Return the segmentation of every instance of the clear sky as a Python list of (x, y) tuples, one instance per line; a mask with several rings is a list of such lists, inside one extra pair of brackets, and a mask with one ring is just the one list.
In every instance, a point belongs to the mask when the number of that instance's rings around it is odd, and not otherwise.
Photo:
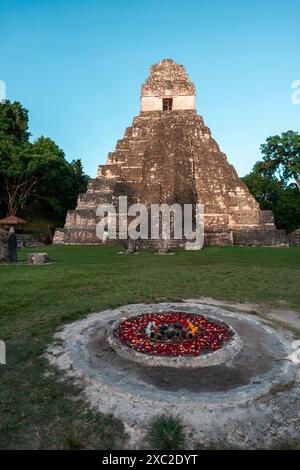
[(141, 85), (149, 74), (150, 65), (164, 58), (170, 58), (184, 65), (197, 90), (197, 110), (211, 129), (213, 136), (241, 176), (248, 172), (259, 158), (259, 146), (267, 136), (291, 129), (299, 132), (300, 118), (300, 106), (291, 103), (292, 82), (300, 79), (300, 0), (253, 0), (249, 1), (231, 0), (0, 0), (0, 79), (6, 82), (7, 99), (20, 101), (30, 112), (30, 129), (33, 139), (41, 135), (50, 136), (64, 150), (68, 159), (81, 158), (86, 172), (94, 178), (99, 163), (105, 163), (108, 152), (114, 150), (117, 139), (122, 138), (126, 127), (131, 125), (133, 117), (139, 113), (139, 98)]

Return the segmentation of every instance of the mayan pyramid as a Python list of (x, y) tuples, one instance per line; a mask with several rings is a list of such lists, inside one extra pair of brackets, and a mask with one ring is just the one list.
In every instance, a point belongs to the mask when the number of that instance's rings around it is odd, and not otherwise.
[(209, 245), (277, 245), (286, 243), (285, 233), (275, 228), (272, 212), (260, 210), (258, 203), (238, 176), (233, 166), (228, 163), (226, 156), (212, 137), (209, 128), (205, 126), (203, 118), (197, 114), (195, 106), (195, 88), (182, 66), (169, 59), (165, 59), (151, 67), (150, 75), (142, 87), (140, 113), (133, 121), (132, 126), (127, 128), (123, 138), (117, 142), (114, 152), (109, 153), (106, 164), (99, 166), (97, 177), (89, 181), (87, 192), (79, 195), (76, 209), (68, 211), (64, 228), (55, 230), (54, 244), (101, 244), (96, 235), (96, 225), (99, 219), (96, 215), (96, 209), (99, 204), (117, 204), (118, 195), (128, 195), (128, 202), (157, 203), (204, 203), (205, 235), (205, 243)]

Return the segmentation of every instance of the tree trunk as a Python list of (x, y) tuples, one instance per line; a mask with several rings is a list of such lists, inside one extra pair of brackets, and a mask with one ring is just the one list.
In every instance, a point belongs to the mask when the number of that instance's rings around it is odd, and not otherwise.
[(1, 229), (0, 230), (0, 263), (7, 263), (9, 260), (8, 239), (8, 237), (9, 237), (7, 232)]

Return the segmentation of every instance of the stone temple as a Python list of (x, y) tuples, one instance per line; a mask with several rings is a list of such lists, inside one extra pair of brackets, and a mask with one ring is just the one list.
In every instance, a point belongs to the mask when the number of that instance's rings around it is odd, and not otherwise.
[(211, 135), (210, 129), (205, 125), (202, 117), (197, 114), (195, 106), (195, 87), (182, 66), (169, 59), (165, 59), (151, 67), (150, 75), (141, 88), (140, 114), (134, 118), (131, 127), (126, 128), (124, 137), (117, 142), (114, 152), (109, 153), (106, 164), (99, 166), (97, 177), (89, 181), (87, 192), (79, 195), (76, 209), (68, 211), (64, 228), (56, 230), (54, 240), (55, 244), (101, 244), (96, 235), (96, 225), (99, 219), (96, 215), (96, 209), (99, 204), (117, 204), (119, 195), (128, 195), (128, 203), (141, 202), (147, 205), (154, 203), (204, 203), (205, 237), (205, 244), (225, 246), (236, 245), (278, 245), (287, 244), (285, 232), (275, 228), (272, 212), (260, 210), (258, 203), (238, 176), (233, 166), (228, 163), (226, 156), (221, 150)]

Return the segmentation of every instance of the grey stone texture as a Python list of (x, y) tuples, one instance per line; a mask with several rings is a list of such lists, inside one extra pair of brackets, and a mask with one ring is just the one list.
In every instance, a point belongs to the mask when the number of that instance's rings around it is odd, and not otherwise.
[(288, 238), (290, 246), (300, 246), (300, 228), (299, 228), (288, 235)]
[[(228, 163), (226, 156), (220, 149), (203, 120), (197, 113), (190, 101), (195, 95), (195, 88), (182, 66), (168, 58), (151, 67), (150, 75), (143, 86), (141, 100), (155, 100), (154, 110), (141, 111), (126, 130), (123, 138), (117, 142), (115, 150), (108, 154), (107, 163), (99, 166), (97, 178), (90, 180), (86, 194), (79, 195), (76, 209), (68, 212), (64, 228), (58, 229), (55, 234), (53, 242), (57, 244), (101, 244), (96, 235), (96, 224), (99, 219), (96, 215), (96, 209), (99, 204), (114, 204), (117, 208), (119, 195), (128, 195), (128, 203), (140, 202), (148, 205), (156, 203), (201, 203), (205, 205), (204, 213), (205, 225), (205, 244), (226, 246), (239, 245), (261, 245), (272, 246), (289, 245), (284, 231), (276, 229), (272, 212), (260, 210), (258, 203), (238, 176), (233, 166)], [(157, 110), (157, 102), (161, 103), (166, 96), (179, 100), (176, 108), (167, 111)], [(185, 245), (185, 240), (178, 241), (174, 240), (172, 246)]]
[(51, 259), (47, 253), (30, 253), (32, 254), (28, 254), (27, 260), (27, 264), (32, 264), (36, 265), (49, 264), (51, 263)]
[[(276, 445), (278, 441), (300, 438), (300, 385), (299, 360), (295, 361), (295, 351), (299, 351), (299, 344), (295, 345), (291, 333), (283, 329), (279, 331), (273, 328), (269, 321), (248, 313), (241, 313), (240, 305), (236, 305), (237, 311), (233, 312), (221, 306), (211, 305), (200, 300), (183, 303), (141, 304), (126, 306), (93, 314), (82, 320), (68, 324), (55, 335), (55, 341), (49, 346), (46, 355), (52, 365), (56, 366), (82, 388), (83, 397), (91, 407), (104, 413), (112, 413), (125, 422), (126, 429), (134, 436), (140, 436), (146, 424), (155, 417), (165, 413), (180, 416), (196, 441), (204, 445), (219, 443), (224, 446), (234, 446), (244, 448), (266, 448)], [(171, 310), (211, 315), (235, 328), (244, 345), (238, 354), (221, 365), (187, 370), (184, 366), (180, 369), (164, 366), (149, 367), (121, 357), (109, 346), (107, 336), (113, 324), (117, 320), (142, 313), (170, 311)]]
[(8, 242), (9, 236), (8, 232), (0, 228), (0, 263), (8, 263), (9, 261), (9, 251)]

